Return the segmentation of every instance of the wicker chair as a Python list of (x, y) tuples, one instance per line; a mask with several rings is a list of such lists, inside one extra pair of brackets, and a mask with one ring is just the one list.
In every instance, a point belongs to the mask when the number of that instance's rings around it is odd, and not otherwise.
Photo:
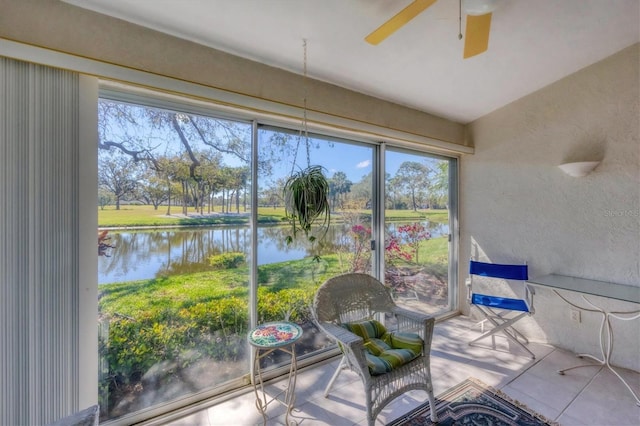
[[(387, 288), (379, 281), (370, 275), (357, 273), (349, 273), (330, 278), (317, 290), (312, 308), (314, 319), (321, 330), (337, 341), (343, 353), (341, 362), (325, 390), (325, 397), (327, 397), (337, 377), (345, 367), (358, 374), (364, 385), (366, 396), (367, 419), (369, 425), (374, 425), (377, 416), (387, 404), (405, 392), (415, 389), (421, 389), (427, 392), (431, 410), (431, 421), (437, 421), (430, 369), (430, 351), (434, 322), (433, 317), (398, 307), (394, 302)], [(391, 313), (397, 320), (397, 332), (412, 332), (418, 334), (423, 342), (421, 354), (414, 359), (384, 374), (372, 375), (367, 364), (363, 338), (349, 331), (342, 325), (363, 320), (374, 319), (378, 313)]]

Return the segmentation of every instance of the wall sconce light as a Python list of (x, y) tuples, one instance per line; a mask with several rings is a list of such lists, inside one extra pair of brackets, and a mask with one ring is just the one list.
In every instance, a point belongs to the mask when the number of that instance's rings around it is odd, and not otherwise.
[(585, 162), (577, 162), (565, 163), (558, 166), (564, 173), (570, 176), (575, 177), (582, 177), (587, 175), (594, 170), (596, 166), (600, 164), (600, 161), (587, 161)]
[(470, 15), (482, 15), (496, 11), (496, 0), (462, 0), (462, 8), (464, 12)]

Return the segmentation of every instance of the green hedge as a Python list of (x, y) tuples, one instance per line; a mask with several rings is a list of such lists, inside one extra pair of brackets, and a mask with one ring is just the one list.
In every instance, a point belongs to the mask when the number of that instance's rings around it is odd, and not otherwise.
[[(246, 298), (230, 297), (195, 304), (172, 312), (161, 311), (153, 315), (145, 312), (136, 319), (114, 317), (109, 320), (108, 336), (102, 336), (101, 351), (109, 367), (109, 378), (123, 380), (128, 383), (139, 378), (155, 364), (165, 361), (176, 361), (182, 368), (185, 361), (193, 362), (192, 350), (199, 354), (220, 361), (235, 361), (245, 353), (245, 338), (249, 321), (248, 310), (248, 302)], [(275, 292), (260, 287), (258, 299), (258, 314), (261, 322), (288, 319), (295, 322), (310, 320), (309, 308), (314, 293), (313, 289), (286, 289)], [(181, 355), (185, 353), (191, 354), (186, 361)]]

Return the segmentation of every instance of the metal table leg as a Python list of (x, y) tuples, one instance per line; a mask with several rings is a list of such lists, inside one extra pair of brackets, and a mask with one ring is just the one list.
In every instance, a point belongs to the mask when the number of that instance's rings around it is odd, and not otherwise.
[(610, 362), (613, 349), (614, 339), (613, 331), (611, 323), (611, 318), (628, 321), (640, 318), (640, 310), (623, 312), (608, 312), (593, 303), (583, 295), (582, 298), (590, 307), (589, 309), (571, 302), (561, 295), (558, 291), (554, 290), (555, 293), (568, 304), (578, 309), (601, 314), (602, 316), (599, 335), (599, 340), (602, 359), (590, 354), (576, 354), (580, 358), (587, 358), (596, 362), (596, 364), (591, 364), (579, 365), (560, 370), (557, 372), (562, 375), (571, 370), (585, 367), (604, 366), (614, 373), (617, 378), (622, 382), (632, 395), (636, 402), (636, 405), (640, 406), (640, 400), (635, 392), (619, 373), (613, 367)]

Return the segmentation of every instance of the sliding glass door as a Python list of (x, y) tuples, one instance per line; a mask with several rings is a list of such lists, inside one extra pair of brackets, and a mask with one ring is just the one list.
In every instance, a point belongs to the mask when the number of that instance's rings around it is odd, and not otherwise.
[(397, 303), (412, 309), (417, 309), (430, 314), (440, 314), (453, 309), (452, 285), (450, 271), (452, 223), (454, 219), (451, 209), (451, 172), (455, 165), (455, 160), (416, 152), (387, 148), (385, 152), (385, 165), (384, 238), (385, 242), (384, 259), (384, 280)]
[(249, 361), (246, 338), (249, 321), (249, 262), (252, 235), (249, 217), (251, 124), (211, 117), (188, 110), (151, 107), (144, 103), (134, 104), (103, 98), (99, 103), (98, 205), (99, 229), (99, 397), (102, 422), (184, 400), (208, 390), (241, 386)]
[[(299, 356), (311, 355), (332, 345), (313, 324), (310, 308), (316, 289), (328, 278), (337, 274), (349, 272), (372, 273), (371, 241), (373, 193), (372, 170), (374, 147), (317, 135), (305, 136), (282, 128), (260, 127), (258, 131), (258, 190), (257, 305), (257, 322), (284, 320), (297, 322), (304, 330), (303, 338), (296, 346)], [(302, 172), (310, 166), (319, 166), (328, 180), (329, 192), (330, 223), (326, 226), (314, 226), (308, 234), (299, 228), (294, 234), (291, 222), (285, 219), (283, 188), (287, 179), (293, 174)], [(277, 367), (281, 360), (265, 358), (265, 367)]]
[[(303, 338), (296, 346), (300, 364), (313, 362), (336, 348), (314, 325), (310, 308), (316, 289), (329, 277), (348, 272), (370, 273), (384, 281), (398, 304), (438, 315), (455, 308), (451, 272), (452, 247), (450, 235), (455, 227), (455, 160), (389, 147), (382, 143), (360, 142), (216, 116), (207, 106), (105, 91), (99, 103), (99, 131), (97, 208), (99, 220), (99, 393), (102, 421), (133, 422), (249, 384), (250, 355), (246, 334), (251, 325), (272, 321), (292, 321), (304, 328)], [(328, 183), (330, 223), (294, 231), (286, 214), (283, 189), (288, 178), (310, 167), (319, 167)], [(274, 356), (262, 358), (265, 374), (275, 376), (290, 359)]]

